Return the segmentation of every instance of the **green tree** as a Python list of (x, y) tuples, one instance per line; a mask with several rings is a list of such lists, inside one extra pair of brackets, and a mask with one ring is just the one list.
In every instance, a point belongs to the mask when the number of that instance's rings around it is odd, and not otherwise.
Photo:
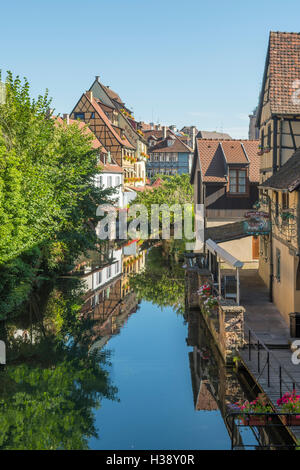
[(166, 307), (171, 306), (179, 313), (184, 313), (185, 297), (185, 293), (184, 272), (180, 265), (171, 258), (164, 255), (161, 246), (151, 248), (148, 254), (146, 267), (141, 273), (133, 274), (130, 278), (130, 285), (136, 293), (139, 300), (143, 300), (150, 301), (161, 307)]
[[(100, 407), (102, 398), (116, 400), (117, 389), (111, 384), (108, 372), (105, 368), (109, 360), (109, 353), (88, 354), (91, 343), (90, 332), (90, 322), (80, 319), (80, 311), (83, 302), (81, 282), (74, 280), (56, 284), (48, 294), (41, 292), (39, 296), (47, 298), (39, 304), (40, 311), (32, 315), (32, 323), (28, 314), (28, 309), (24, 309), (24, 315), (19, 317), (15, 323), (6, 324), (7, 365), (0, 377), (0, 424), (1, 428), (0, 449), (71, 449), (87, 449), (89, 438), (99, 436), (94, 421), (94, 411)], [(17, 330), (27, 333), (16, 338)]]
[(47, 93), (36, 100), (31, 99), (29, 85), (26, 79), (22, 82), (19, 77), (13, 78), (12, 74), (8, 72), (6, 82), (6, 102), (0, 105), (0, 318), (5, 318), (8, 313), (18, 307), (29, 294), (34, 281), (41, 280), (49, 273), (66, 271), (74, 266), (75, 261), (80, 254), (97, 248), (98, 242), (94, 228), (99, 220), (96, 216), (97, 205), (107, 202), (111, 191), (96, 188), (93, 182), (97, 170), (98, 151), (93, 149), (91, 144), (92, 136), (75, 123), (68, 125), (61, 120), (54, 119), (49, 111), (51, 102)]

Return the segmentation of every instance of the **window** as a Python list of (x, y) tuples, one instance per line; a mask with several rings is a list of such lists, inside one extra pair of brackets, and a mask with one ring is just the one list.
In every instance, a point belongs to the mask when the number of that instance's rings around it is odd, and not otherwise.
[(282, 209), (285, 210), (289, 208), (289, 194), (287, 193), (282, 193)]
[(95, 119), (95, 113), (93, 112), (92, 111), (90, 119)]
[(101, 183), (101, 177), (100, 175), (96, 175), (95, 178), (95, 185), (96, 187), (100, 187)]
[(267, 147), (270, 148), (271, 148), (271, 125), (268, 126), (267, 142)]
[(277, 218), (279, 215), (279, 206), (278, 193), (276, 190), (275, 195), (275, 214)]
[(100, 284), (101, 284), (102, 280), (102, 273), (100, 270), (97, 274), (97, 283)]
[(75, 120), (83, 120), (83, 122), (85, 118), (85, 114), (81, 112), (75, 112), (74, 115)]
[(120, 263), (118, 260), (115, 265), (115, 274), (117, 274), (120, 270)]
[(262, 150), (264, 147), (264, 129), (262, 129), (261, 134), (261, 145), (260, 143)]
[(107, 181), (108, 188), (109, 187), (113, 186), (112, 185), (112, 176), (108, 176)]
[(276, 277), (279, 282), (280, 282), (280, 268), (281, 270), (280, 260), (281, 256), (280, 255), (280, 251), (277, 247), (276, 252)]
[(246, 193), (246, 170), (230, 170), (229, 173), (229, 192), (232, 193)]
[(121, 180), (120, 176), (117, 176), (115, 180), (115, 185), (118, 186), (122, 183), (121, 182), (120, 180)]

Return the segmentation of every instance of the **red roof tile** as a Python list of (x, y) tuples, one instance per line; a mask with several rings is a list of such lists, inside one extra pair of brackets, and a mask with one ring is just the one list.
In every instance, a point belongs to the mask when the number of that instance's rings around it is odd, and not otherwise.
[(241, 163), (245, 164), (249, 162), (246, 156), (240, 141), (231, 140), (229, 141), (221, 141), (221, 145), (224, 152), (225, 158), (227, 163)]
[(293, 100), (293, 93), (299, 88), (300, 70), (300, 33), (274, 32), (270, 32), (268, 51), (259, 106), (258, 119), (260, 118), (263, 96), (263, 92), (267, 78), (267, 70), (269, 65), (270, 80), (269, 87), (269, 98), (271, 113), (278, 114), (300, 114), (300, 104)]
[(203, 181), (206, 182), (226, 182), (226, 169), (224, 157), (220, 145), (220, 141), (216, 140), (207, 139), (197, 139), (196, 142), (198, 157), (199, 158)]
[[(95, 149), (101, 148), (102, 153), (106, 154), (108, 153), (104, 146), (87, 125), (85, 122), (77, 120), (69, 119), (69, 124), (76, 124), (80, 129), (84, 129), (85, 134), (90, 135), (93, 137), (92, 143), (92, 147)], [(60, 117), (54, 117), (55, 120), (62, 125), (66, 124), (66, 120), (64, 120)]]
[(199, 158), (203, 181), (206, 182), (216, 182), (225, 183), (227, 180), (227, 165), (240, 164), (247, 166), (249, 165), (249, 178), (251, 182), (259, 182), (260, 157), (257, 155), (259, 142), (258, 140), (224, 140), (222, 141), (218, 139), (196, 139), (196, 145), (197, 151), (196, 158)]

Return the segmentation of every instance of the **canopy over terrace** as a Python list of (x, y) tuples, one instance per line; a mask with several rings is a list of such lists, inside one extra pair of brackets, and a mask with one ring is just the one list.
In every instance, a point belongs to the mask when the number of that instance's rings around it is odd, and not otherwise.
[(236, 302), (238, 306), (240, 303), (240, 296), (239, 269), (243, 267), (244, 263), (237, 259), (216, 243), (212, 239), (208, 239), (205, 243), (206, 247), (208, 251), (208, 260), (210, 272), (212, 269), (212, 256), (214, 256), (217, 262), (218, 270), (218, 291), (220, 296), (222, 295), (221, 284), (221, 266), (220, 261), (223, 261), (230, 265), (231, 267), (236, 269)]

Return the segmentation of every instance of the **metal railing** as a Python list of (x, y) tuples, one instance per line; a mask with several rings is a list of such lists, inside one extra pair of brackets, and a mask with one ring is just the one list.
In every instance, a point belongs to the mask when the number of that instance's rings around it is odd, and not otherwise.
[(266, 435), (259, 432), (262, 427), (266, 430), (274, 428), (284, 428), (284, 426), (300, 426), (300, 413), (273, 412), (263, 412), (257, 413), (253, 412), (231, 411), (225, 417), (225, 422), (228, 428), (231, 439), (231, 448), (232, 450), (237, 447), (247, 448), (248, 447), (255, 447), (254, 444), (247, 444), (239, 442), (235, 443), (235, 438), (239, 435), (238, 430), (241, 427), (250, 427), (255, 437), (260, 449), (295, 450), (300, 448), (300, 443), (296, 443), (290, 435), (286, 442), (271, 442), (273, 437), (269, 436), (270, 442), (266, 443)]
[(280, 397), (281, 399), (283, 392), (292, 392), (298, 390), (300, 393), (300, 385), (291, 374), (285, 368), (275, 356), (249, 326), (245, 322), (245, 346), (248, 351), (248, 360), (252, 365), (255, 364), (255, 368), (260, 378), (266, 369), (266, 375), (267, 385), (269, 389), (273, 385), (278, 385)]

